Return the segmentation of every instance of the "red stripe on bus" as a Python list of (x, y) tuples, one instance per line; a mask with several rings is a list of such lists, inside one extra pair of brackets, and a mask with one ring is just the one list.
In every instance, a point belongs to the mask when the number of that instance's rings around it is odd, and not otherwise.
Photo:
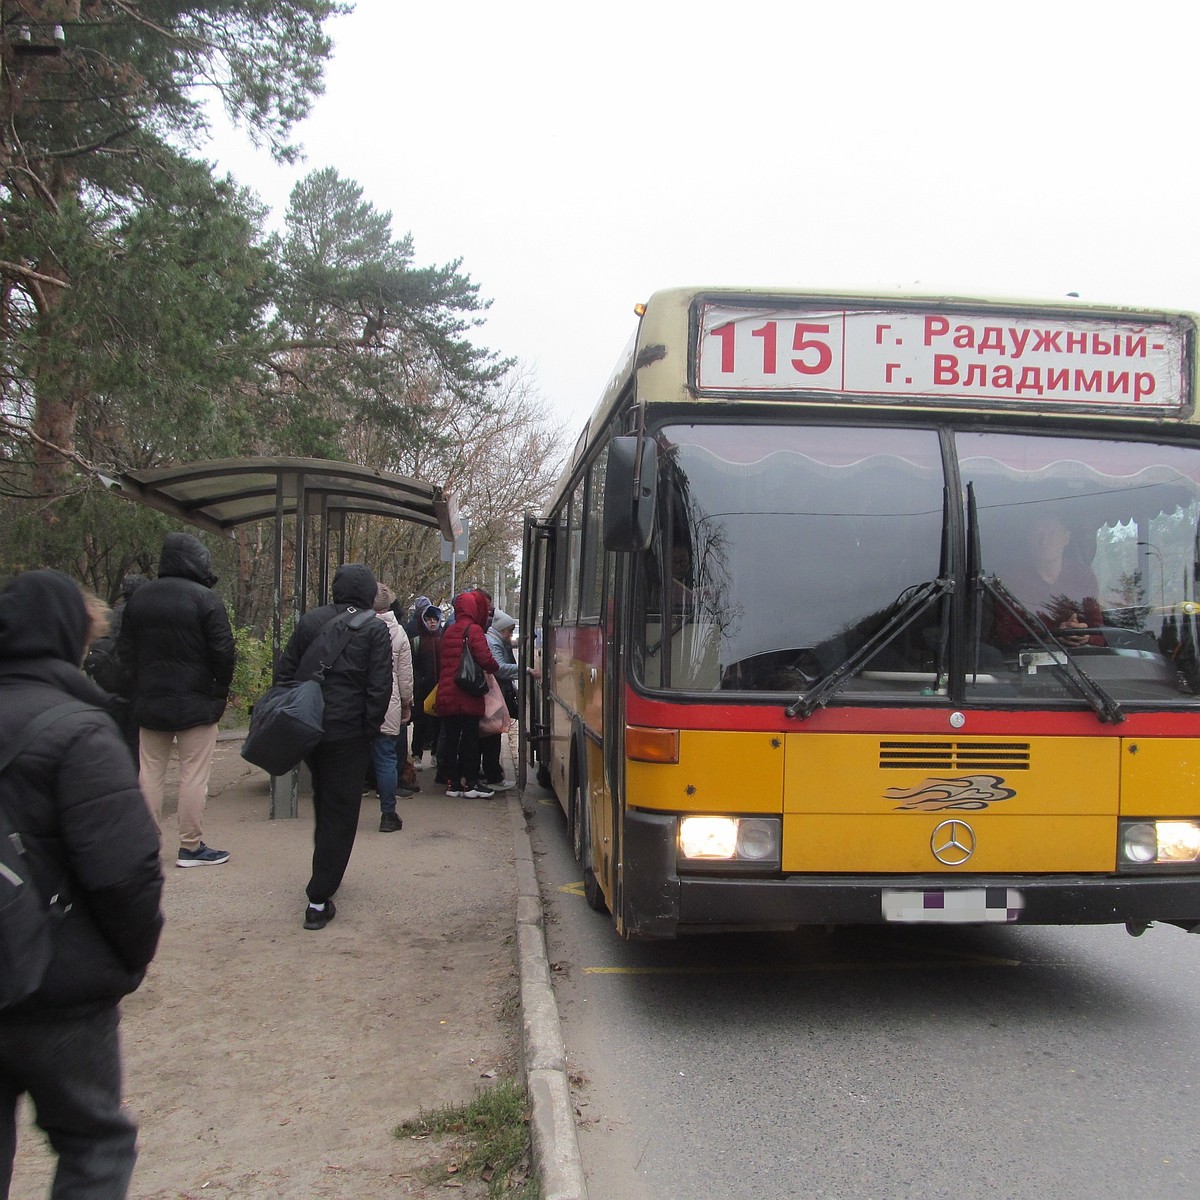
[[(700, 704), (654, 699), (626, 690), (626, 719), (629, 724), (699, 730), (751, 732), (829, 732), (973, 737), (978, 736), (1028, 736), (1163, 737), (1200, 736), (1200, 713), (1126, 713), (1126, 720), (1119, 724), (1101, 723), (1090, 710), (1068, 712), (1048, 710), (1003, 712), (998, 710), (842, 707), (821, 709), (805, 720), (784, 716), (784, 706), (733, 704)], [(966, 723), (956, 728), (950, 724), (951, 711), (962, 712)]]

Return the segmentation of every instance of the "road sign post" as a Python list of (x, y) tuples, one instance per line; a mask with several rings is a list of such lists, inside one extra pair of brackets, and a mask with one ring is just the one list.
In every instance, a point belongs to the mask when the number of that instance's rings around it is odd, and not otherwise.
[(440, 541), (440, 560), (451, 564), (450, 594), (452, 599), (456, 589), (456, 567), (458, 562), (467, 560), (469, 545), (469, 520), (464, 514), (461, 518), (461, 533), (452, 543), (443, 537)]

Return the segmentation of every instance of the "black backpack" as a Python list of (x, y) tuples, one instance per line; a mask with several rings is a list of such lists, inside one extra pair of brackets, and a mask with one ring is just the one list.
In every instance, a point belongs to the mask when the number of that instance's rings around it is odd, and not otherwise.
[(124, 673), (117, 653), (115, 637), (106, 635), (96, 639), (89, 647), (83, 663), (83, 670), (100, 688), (111, 693), (119, 693), (122, 689)]
[[(18, 832), (12, 828), (0, 804), (0, 1011), (24, 1000), (38, 988), (52, 957), (54, 928), (71, 907), (60, 893), (46, 900), (39, 893), (30, 876), (25, 848)], [(26, 724), (0, 755), (1, 775), (38, 732), (72, 712), (97, 711), (94, 706), (78, 701), (68, 701), (48, 709)]]

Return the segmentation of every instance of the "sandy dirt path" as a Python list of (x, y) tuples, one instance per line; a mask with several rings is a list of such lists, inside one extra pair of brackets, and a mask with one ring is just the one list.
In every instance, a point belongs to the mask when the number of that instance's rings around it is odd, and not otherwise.
[[(310, 804), (302, 794), (299, 819), (268, 819), (268, 777), (239, 758), (237, 741), (219, 741), (206, 818), (205, 840), (233, 855), (225, 866), (176, 869), (173, 814), (165, 818), (166, 931), (146, 983), (122, 1005), (126, 1099), (140, 1126), (140, 1155), (130, 1195), (145, 1200), (202, 1200), (217, 1197), (340, 1198), (447, 1195), (445, 1185), (423, 1183), (422, 1166), (456, 1157), (453, 1144), (395, 1139), (391, 1129), (419, 1111), (470, 1100), (479, 1086), (517, 1071), (520, 1014), (514, 943), (515, 891), (511, 818), (506, 800), (446, 799), (424, 772), (425, 792), (399, 802), (404, 830), (381, 835), (375, 796), (365, 797), (358, 837), (332, 924), (318, 933), (301, 928), (312, 831)], [(11, 1200), (45, 1198), (53, 1162), (25, 1106)], [(483, 1197), (485, 1186), (466, 1181), (454, 1194)]]

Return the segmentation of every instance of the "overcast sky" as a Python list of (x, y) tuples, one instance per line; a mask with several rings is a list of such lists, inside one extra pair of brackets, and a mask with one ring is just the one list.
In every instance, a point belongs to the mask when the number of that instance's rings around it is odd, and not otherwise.
[(848, 0), (606, 0), (588, 5), (546, 0), (357, 0), (355, 14), (330, 23), (335, 49), (324, 95), (297, 134), (308, 156), (302, 167), (282, 169), (227, 135), (206, 151), (282, 216), (292, 184), (306, 171), (332, 165), (392, 217), (395, 235), (413, 234), (417, 266), (456, 260), (493, 303), (478, 341), (535, 369), (538, 388), (574, 432), (592, 408), (635, 324), (632, 306), (662, 286), (702, 284), (904, 289), (1039, 298), (1079, 292), (1085, 300), (1200, 309), (1200, 209), (1197, 204), (1199, 6), (1192, 0), (880, 3)]

